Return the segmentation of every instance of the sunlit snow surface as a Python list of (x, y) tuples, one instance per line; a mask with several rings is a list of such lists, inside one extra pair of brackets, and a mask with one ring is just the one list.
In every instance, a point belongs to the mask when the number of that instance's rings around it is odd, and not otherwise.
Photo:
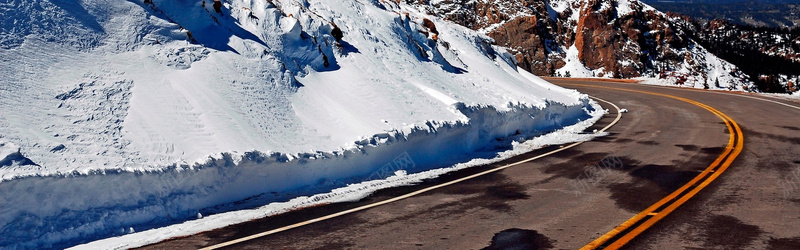
[[(210, 2), (153, 0), (154, 4), (116, 0), (55, 1), (33, 0), (0, 4), (0, 129), (0, 157), (12, 159), (0, 167), (0, 247), (38, 248), (70, 246), (84, 242), (177, 223), (197, 218), (197, 212), (216, 218), (213, 214), (287, 201), (295, 197), (330, 192), (334, 188), (388, 177), (384, 167), (403, 161), (408, 178), (422, 178), (430, 174), (417, 174), (466, 162), (475, 157), (494, 158), (521, 140), (573, 125), (582, 124), (601, 115), (586, 95), (552, 85), (514, 67), (508, 54), (474, 31), (431, 17), (440, 33), (438, 42), (423, 34), (422, 18), (427, 17), (406, 7), (367, 0), (323, 1), (226, 1), (222, 15), (214, 12)], [(340, 47), (330, 35), (334, 23), (346, 34)], [(576, 139), (569, 136), (548, 143)]]

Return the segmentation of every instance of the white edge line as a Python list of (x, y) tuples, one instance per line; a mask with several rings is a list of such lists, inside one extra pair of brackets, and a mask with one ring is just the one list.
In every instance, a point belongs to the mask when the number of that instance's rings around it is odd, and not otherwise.
[[(553, 151), (549, 152), (523, 160), (461, 178), (412, 192), (404, 195), (354, 208), (328, 215), (286, 226), (256, 234), (203, 248), (200, 250), (210, 250), (225, 247), (269, 235), (321, 221), (364, 210), (374, 207), (394, 202), (408, 198), (433, 190), (448, 186), (471, 179), (508, 168), (538, 159), (563, 151), (583, 143), (582, 141), (573, 143)], [(592, 98), (609, 104), (617, 110), (617, 116), (613, 121), (596, 133), (604, 132), (614, 125), (620, 120), (622, 115), (618, 106), (608, 101), (596, 97), (590, 96)]]

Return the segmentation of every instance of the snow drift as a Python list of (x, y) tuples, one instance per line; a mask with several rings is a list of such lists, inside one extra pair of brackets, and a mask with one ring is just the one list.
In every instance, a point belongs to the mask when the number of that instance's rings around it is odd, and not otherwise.
[[(218, 14), (208, 1), (135, 1), (105, 0), (59, 1), (31, 0), (0, 4), (0, 72), (5, 76), (0, 85), (0, 177), (0, 247), (21, 248), (64, 247), (92, 240), (185, 221), (201, 214), (212, 214), (287, 200), (296, 196), (325, 192), (352, 183), (389, 177), (386, 169), (403, 170), (411, 174), (452, 165), (479, 156), (495, 154), (512, 143), (584, 121), (601, 114), (586, 95), (557, 87), (516, 68), (509, 54), (478, 33), (397, 4), (381, 1), (268, 1), (228, 0)], [(426, 18), (433, 21), (439, 34), (436, 39), (423, 23)], [(337, 29), (345, 34), (341, 42), (330, 34)]]

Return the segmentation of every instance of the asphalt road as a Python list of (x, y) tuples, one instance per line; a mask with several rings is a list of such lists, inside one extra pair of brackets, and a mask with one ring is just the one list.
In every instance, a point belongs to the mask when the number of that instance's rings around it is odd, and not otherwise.
[[(709, 105), (728, 115), (741, 126), (745, 139), (744, 150), (721, 176), (682, 206), (625, 246), (632, 249), (714, 248), (719, 249), (800, 249), (800, 110), (761, 100), (716, 92), (608, 82), (550, 79), (555, 83), (610, 101), (627, 110), (621, 121), (609, 130), (610, 135), (560, 152), (554, 155), (406, 199), (234, 245), (231, 249), (335, 249), (344, 248), (389, 249), (478, 249), (492, 246), (500, 248), (511, 245), (530, 248), (577, 249), (596, 239), (661, 199), (699, 174), (723, 152), (730, 136), (722, 120), (707, 110), (675, 99), (597, 87), (614, 87), (662, 93), (687, 98)], [(383, 190), (362, 201), (309, 208), (145, 247), (154, 249), (173, 248), (199, 248), (239, 238), (393, 197), (555, 149), (551, 146), (497, 164), (460, 171), (414, 186)], [(603, 127), (614, 118), (613, 112), (594, 126)], [(569, 84), (589, 84), (593, 87), (579, 87)], [(778, 101), (800, 107), (800, 103)]]

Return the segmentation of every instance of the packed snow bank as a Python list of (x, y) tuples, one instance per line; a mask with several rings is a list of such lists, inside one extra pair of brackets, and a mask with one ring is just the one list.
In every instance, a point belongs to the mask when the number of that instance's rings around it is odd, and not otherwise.
[(363, 182), (350, 184), (327, 192), (308, 196), (299, 196), (287, 201), (277, 202), (251, 209), (245, 209), (206, 216), (174, 225), (113, 237), (76, 246), (70, 249), (124, 249), (133, 248), (155, 243), (172, 238), (191, 235), (198, 233), (274, 215), (294, 210), (318, 205), (359, 200), (378, 190), (393, 187), (415, 184), (425, 179), (434, 178), (446, 173), (476, 166), (493, 163), (510, 158), (514, 156), (547, 146), (589, 140), (596, 137), (605, 135), (605, 133), (592, 134), (583, 132), (601, 117), (604, 112), (597, 105), (592, 118), (550, 133), (527, 140), (517, 138), (513, 141), (510, 149), (489, 155), (485, 158), (477, 158), (447, 167), (433, 169), (411, 174), (407, 172), (407, 167), (416, 163), (405, 153), (398, 156), (389, 163), (381, 167), (372, 177)]
[[(527, 73), (519, 72), (503, 49), (490, 45), (490, 39), (467, 29), (398, 5), (374, 1), (227, 1), (221, 13), (215, 13), (210, 1), (125, 1), (113, 0), (55, 1), (33, 0), (4, 4), (0, 40), (0, 82), (0, 139), (16, 146), (3, 147), (3, 156), (20, 157), (0, 169), (0, 247), (40, 248), (68, 246), (101, 238), (194, 219), (197, 213), (209, 215), (327, 191), (351, 183), (385, 177), (386, 166), (400, 166), (409, 174), (445, 167), (480, 156), (493, 155), (514, 143), (514, 139), (540, 135), (598, 116), (587, 95), (557, 87)], [(423, 24), (424, 17), (433, 20), (439, 33), (436, 40)], [(340, 42), (330, 34), (339, 29), (345, 35)]]
[(77, 239), (91, 239), (123, 233), (125, 228), (132, 227), (141, 229), (191, 219), (198, 213), (209, 214), (277, 201), (299, 195), (310, 195), (366, 180), (386, 178), (398, 170), (414, 173), (445, 167), (477, 157), (491, 155), (518, 140), (591, 118), (583, 107), (552, 104), (545, 110), (521, 108), (499, 113), (492, 108), (462, 107), (458, 109), (469, 118), (469, 122), (428, 123), (423, 127), (380, 134), (357, 142), (355, 148), (344, 151), (305, 153), (293, 155), (267, 152), (225, 153), (209, 157), (205, 162), (188, 165), (176, 165), (156, 171), (97, 170), (86, 174), (74, 174), (19, 178), (3, 181), (1, 199), (5, 205), (0, 221), (4, 221), (2, 245), (16, 244), (26, 247), (40, 247)]

